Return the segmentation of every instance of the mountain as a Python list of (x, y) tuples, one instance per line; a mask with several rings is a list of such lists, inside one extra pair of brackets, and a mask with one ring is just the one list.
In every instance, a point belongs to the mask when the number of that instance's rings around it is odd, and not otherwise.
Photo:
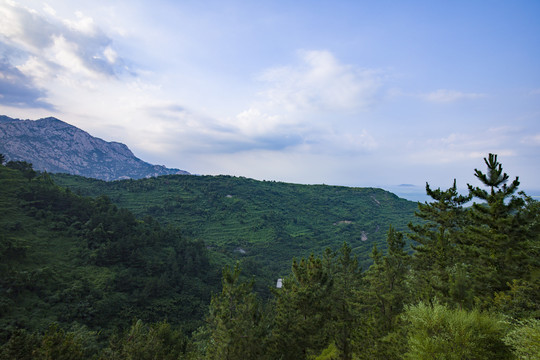
[(0, 116), (0, 153), (4, 154), (7, 161), (27, 161), (33, 164), (34, 169), (54, 173), (67, 173), (109, 181), (129, 178), (136, 179), (174, 174), (190, 174), (185, 171), (177, 169), (171, 169), (161, 165), (152, 165), (136, 157), (126, 145), (116, 142), (108, 142), (92, 136), (83, 130), (52, 117), (35, 120), (25, 120), (15, 119), (5, 116)]

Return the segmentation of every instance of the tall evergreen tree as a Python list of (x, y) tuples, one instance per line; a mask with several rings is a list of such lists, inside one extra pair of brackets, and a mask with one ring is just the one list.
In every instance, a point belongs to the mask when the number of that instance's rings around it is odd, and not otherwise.
[(333, 283), (329, 274), (321, 259), (312, 255), (307, 259), (293, 260), (291, 275), (284, 279), (282, 288), (275, 292), (276, 296), (275, 303), (275, 318), (272, 336), (273, 353), (276, 358), (294, 360), (305, 359), (310, 355), (318, 354), (325, 348), (329, 341), (328, 327), (331, 317), (331, 309), (333, 305), (329, 302)]
[(503, 338), (507, 331), (508, 324), (500, 314), (483, 313), (476, 309), (471, 311), (460, 309), (450, 309), (443, 305), (436, 303), (430, 306), (421, 302), (416, 305), (407, 307), (403, 315), (408, 331), (408, 349), (402, 358), (413, 360), (421, 360), (442, 359), (453, 360), (476, 359), (492, 360), (499, 359), (504, 360), (513, 358), (509, 346), (503, 343)]
[(262, 307), (260, 302), (252, 291), (253, 282), (243, 282), (239, 281), (240, 271), (238, 264), (232, 270), (227, 267), (223, 270), (222, 287), (222, 293), (213, 296), (210, 306), (207, 320), (210, 336), (207, 348), (207, 358), (223, 360), (244, 359), (262, 359), (265, 353), (264, 348), (266, 335)]
[(352, 360), (355, 332), (360, 325), (360, 314), (355, 306), (356, 292), (360, 285), (361, 275), (357, 257), (352, 254), (352, 249), (348, 244), (344, 243), (334, 264), (332, 273), (333, 275), (333, 287), (331, 295), (332, 309), (331, 307), (332, 320), (330, 328), (331, 334), (340, 359), (345, 360)]
[(446, 190), (437, 189), (433, 191), (427, 183), (425, 192), (434, 200), (429, 203), (418, 203), (418, 211), (414, 214), (424, 221), (419, 224), (408, 224), (411, 232), (408, 236), (416, 243), (412, 246), (415, 251), (412, 264), (416, 299), (426, 302), (431, 302), (435, 297), (446, 303), (451, 302), (463, 304), (466, 300), (461, 291), (456, 291), (463, 279), (459, 275), (459, 270), (454, 266), (458, 261), (456, 243), (463, 235), (463, 229), (467, 222), (466, 210), (464, 206), (473, 196), (460, 196), (457, 190), (456, 180), (454, 180), (453, 186)]
[[(374, 246), (372, 257), (374, 264), (364, 273), (364, 280), (366, 284), (360, 298), (360, 306), (365, 312), (367, 317), (364, 321), (361, 337), (364, 348), (360, 350), (362, 358), (369, 359), (388, 359), (397, 357), (386, 338), (396, 327), (398, 316), (410, 297), (406, 280), (409, 272), (410, 256), (405, 250), (405, 243), (403, 234), (396, 231), (391, 225), (387, 234), (388, 252), (384, 257)], [(393, 346), (400, 347), (397, 343)]]
[(488, 158), (484, 158), (487, 169), (486, 174), (475, 168), (475, 176), (489, 191), (468, 184), (470, 194), (482, 202), (473, 204), (471, 211), (471, 224), (468, 228), (468, 235), (460, 245), (464, 250), (464, 255), (468, 257), (475, 270), (473, 274), (475, 291), (479, 299), (488, 299), (492, 297), (494, 292), (506, 290), (511, 280), (521, 278), (530, 272), (531, 258), (529, 254), (530, 240), (539, 235), (531, 230), (531, 220), (526, 211), (524, 193), (516, 194), (519, 184), (518, 176), (508, 185), (509, 176), (504, 172), (495, 154), (489, 154)]
[(172, 328), (168, 323), (164, 322), (149, 324), (144, 324), (141, 320), (137, 320), (123, 335), (112, 337), (108, 348), (103, 350), (99, 360), (113, 360), (126, 359), (149, 360), (159, 359), (162, 360), (175, 360), (182, 359), (186, 351), (187, 344), (187, 340), (181, 332)]

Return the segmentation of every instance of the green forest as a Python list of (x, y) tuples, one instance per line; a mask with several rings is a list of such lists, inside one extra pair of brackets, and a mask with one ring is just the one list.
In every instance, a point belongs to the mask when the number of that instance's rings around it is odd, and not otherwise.
[(307, 257), (312, 253), (321, 254), (329, 247), (336, 252), (346, 241), (358, 255), (361, 268), (366, 269), (371, 263), (369, 256), (372, 246), (376, 243), (383, 251), (386, 247), (386, 232), (390, 225), (401, 231), (407, 230), (407, 223), (415, 221), (416, 203), (400, 198), (382, 189), (319, 185), (303, 185), (254, 180), (240, 177), (224, 176), (162, 176), (155, 178), (109, 182), (64, 174), (53, 174), (53, 178), (56, 184), (66, 187), (77, 194), (94, 197), (105, 195), (117, 206), (127, 209), (140, 218), (151, 216), (161, 224), (175, 226), (185, 238), (202, 240), (208, 248), (211, 259), (219, 268), (240, 261), (243, 275), (255, 278), (255, 289), (265, 297), (270, 296), (269, 285), (275, 284), (276, 280), (289, 274), (293, 257)]
[[(432, 201), (415, 204), (378, 189), (350, 189), (328, 186), (304, 186), (229, 177), (170, 176), (134, 181), (105, 182), (66, 175), (36, 173), (27, 162), (9, 162), (0, 166), (0, 359), (539, 359), (540, 349), (540, 203), (519, 190), (519, 179), (506, 175), (495, 154), (489, 154), (482, 170), (473, 169), (479, 186), (469, 185), (467, 194), (458, 194), (456, 180), (449, 189), (425, 187)], [(281, 287), (275, 287), (278, 275), (283, 278)]]

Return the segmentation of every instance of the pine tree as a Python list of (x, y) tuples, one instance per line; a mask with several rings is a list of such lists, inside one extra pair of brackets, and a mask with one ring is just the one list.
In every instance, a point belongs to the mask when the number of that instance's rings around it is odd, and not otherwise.
[(507, 335), (503, 340), (505, 343), (513, 349), (514, 357), (515, 359), (524, 360), (533, 360), (538, 359), (540, 352), (540, 320), (536, 318), (532, 318), (524, 321), (519, 321), (516, 327), (511, 331)]
[(265, 352), (264, 349), (266, 334), (262, 307), (260, 302), (252, 291), (254, 281), (244, 282), (239, 281), (240, 271), (237, 263), (233, 270), (227, 267), (223, 270), (222, 287), (222, 292), (212, 297), (207, 320), (207, 325), (210, 335), (207, 350), (207, 358), (223, 360), (244, 359), (262, 359)]
[(397, 343), (391, 344), (386, 338), (392, 331), (396, 330), (396, 326), (399, 320), (398, 316), (402, 311), (410, 296), (406, 280), (408, 276), (410, 264), (410, 257), (405, 250), (405, 242), (403, 234), (397, 231), (390, 225), (387, 237), (388, 253), (383, 257), (375, 246), (372, 253), (373, 265), (364, 273), (364, 280), (366, 284), (360, 298), (361, 302), (360, 306), (367, 316), (364, 320), (362, 338), (364, 349), (360, 350), (362, 358), (371, 359), (387, 359), (396, 357), (395, 348), (399, 348), (401, 344)]
[(156, 359), (165, 360), (176, 360), (182, 358), (186, 350), (187, 344), (187, 340), (179, 330), (175, 330), (166, 322), (162, 322), (151, 324), (144, 324), (141, 320), (137, 320), (125, 333), (119, 336), (115, 335), (111, 339), (109, 347), (103, 350), (99, 360), (106, 360), (128, 359), (147, 360), (152, 360)]
[(460, 309), (451, 309), (438, 303), (428, 305), (421, 302), (416, 305), (407, 307), (402, 317), (407, 323), (408, 351), (404, 354), (403, 359), (418, 360), (445, 359), (452, 360), (475, 359), (479, 360), (512, 359), (511, 348), (502, 342), (507, 330), (508, 324), (500, 314), (483, 313), (476, 309), (471, 311)]
[(531, 217), (527, 215), (525, 197), (523, 193), (516, 195), (519, 184), (518, 176), (508, 185), (509, 176), (502, 171), (502, 166), (497, 160), (497, 155), (489, 154), (488, 159), (484, 158), (487, 168), (486, 174), (475, 168), (475, 176), (489, 191), (468, 184), (470, 195), (481, 200), (481, 203), (474, 203), (471, 210), (471, 224), (468, 228), (467, 237), (460, 245), (464, 250), (464, 256), (468, 257), (474, 269), (474, 285), (477, 298), (485, 300), (491, 298), (494, 292), (508, 290), (508, 284), (514, 279), (523, 278), (530, 270), (531, 258), (529, 254), (530, 240), (538, 236), (531, 228)]
[(40, 346), (33, 351), (33, 359), (40, 360), (77, 360), (82, 359), (84, 355), (84, 351), (81, 340), (76, 338), (74, 333), (68, 332), (67, 333), (56, 324), (52, 324), (42, 337)]
[(361, 317), (355, 305), (355, 300), (356, 290), (360, 286), (361, 276), (357, 257), (352, 255), (352, 250), (348, 244), (344, 243), (334, 264), (333, 269), (333, 288), (331, 296), (331, 302), (333, 305), (331, 311), (332, 315), (331, 332), (335, 346), (339, 354), (339, 358), (343, 360), (348, 360), (352, 359), (353, 351), (353, 342), (356, 330), (360, 325), (360, 321)]
[(434, 200), (430, 203), (418, 204), (418, 211), (414, 214), (424, 221), (419, 224), (408, 224), (411, 232), (408, 236), (417, 243), (412, 246), (415, 251), (412, 264), (416, 299), (429, 302), (436, 298), (445, 303), (449, 302), (462, 304), (466, 301), (463, 294), (451, 286), (460, 287), (462, 278), (457, 273), (457, 269), (454, 265), (459, 262), (456, 243), (463, 235), (463, 229), (467, 222), (466, 211), (463, 206), (471, 200), (471, 196), (458, 195), (456, 181), (454, 180), (453, 186), (444, 191), (439, 188), (433, 191), (426, 183), (426, 193)]
[(273, 355), (277, 358), (294, 360), (305, 359), (310, 355), (320, 353), (329, 343), (328, 327), (331, 317), (331, 309), (333, 305), (329, 302), (333, 283), (325, 266), (320, 258), (311, 255), (308, 259), (293, 260), (291, 275), (283, 280), (283, 287), (275, 292), (275, 318), (272, 336)]

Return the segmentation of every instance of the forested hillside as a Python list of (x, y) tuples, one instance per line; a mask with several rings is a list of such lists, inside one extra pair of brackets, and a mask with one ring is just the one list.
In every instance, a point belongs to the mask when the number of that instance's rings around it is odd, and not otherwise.
[(361, 266), (365, 268), (370, 264), (369, 254), (375, 242), (382, 250), (386, 247), (385, 236), (390, 224), (399, 230), (406, 230), (408, 222), (415, 221), (414, 215), (417, 205), (383, 190), (371, 188), (355, 188), (321, 185), (302, 185), (263, 181), (227, 176), (165, 176), (148, 179), (107, 182), (63, 174), (57, 174), (53, 177), (57, 183), (70, 188), (73, 192), (93, 196), (105, 194), (117, 205), (128, 209), (138, 216), (150, 215), (163, 224), (172, 224), (180, 229), (185, 236), (203, 240), (216, 260), (223, 266), (237, 260), (242, 262), (243, 273), (256, 276), (259, 291), (264, 291), (280, 277), (290, 273), (290, 263), (293, 257), (308, 256), (312, 253), (321, 253), (328, 247), (336, 251), (346, 241), (358, 255)]
[[(432, 202), (417, 205), (418, 222), (409, 224), (407, 233), (390, 226), (384, 235), (384, 246), (372, 245), (370, 266), (363, 270), (356, 249), (344, 242), (336, 251), (329, 249), (293, 260), (280, 288), (273, 288), (268, 298), (254, 290), (254, 281), (241, 277), (241, 264), (224, 266), (220, 291), (214, 292), (199, 327), (192, 333), (200, 309), (212, 287), (212, 266), (201, 243), (184, 240), (171, 228), (164, 228), (149, 218), (138, 220), (128, 211), (117, 207), (104, 197), (85, 198), (52, 184), (47, 173), (37, 177), (25, 166), (0, 167), (2, 218), (1, 306), (3, 336), (0, 359), (376, 359), (538, 359), (540, 345), (540, 203), (518, 191), (519, 181), (505, 174), (495, 154), (485, 159), (486, 171), (474, 170), (480, 186), (469, 185), (468, 194), (458, 194), (456, 183), (447, 190), (425, 187)], [(76, 193), (84, 190), (81, 179), (68, 177), (64, 181), (74, 181)], [(228, 202), (241, 192), (227, 192), (223, 197)], [(153, 184), (145, 182), (125, 182), (113, 186)], [(154, 180), (156, 187), (162, 181), (174, 182), (176, 177)], [(85, 180), (97, 188), (111, 185)], [(381, 197), (368, 193), (381, 203)]]
[(130, 211), (118, 208), (105, 197), (85, 198), (55, 185), (47, 173), (36, 176), (27, 163), (11, 162), (0, 168), (0, 340), (3, 344), (16, 328), (43, 332), (51, 323), (58, 323), (63, 328), (73, 328), (87, 332), (95, 331), (98, 336), (105, 339), (117, 329), (125, 328), (134, 318), (153, 322), (166, 319), (190, 332), (199, 326), (208, 305), (211, 292), (218, 290), (220, 270), (210, 264), (204, 243), (183, 238), (176, 228), (162, 226), (150, 217), (138, 219)]

